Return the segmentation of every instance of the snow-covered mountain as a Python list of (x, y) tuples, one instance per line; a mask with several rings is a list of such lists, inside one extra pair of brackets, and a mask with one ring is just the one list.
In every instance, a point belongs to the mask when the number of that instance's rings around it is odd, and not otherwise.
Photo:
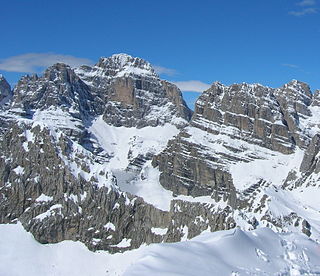
[[(120, 53), (107, 58), (101, 58), (96, 65), (73, 68), (61, 63), (49, 67), (42, 76), (24, 76), (12, 91), (2, 76), (0, 80), (0, 109), (0, 224), (18, 222), (41, 243), (54, 243), (66, 240), (81, 241), (91, 250), (105, 250), (111, 253), (122, 252), (152, 243), (187, 241), (203, 233), (240, 228), (235, 232), (240, 238), (230, 239), (237, 243), (244, 239), (254, 239), (255, 233), (260, 233), (267, 242), (273, 236), (281, 241), (282, 236), (266, 230), (242, 232), (267, 227), (278, 233), (291, 232), (304, 242), (309, 237), (315, 242), (320, 239), (320, 205), (317, 199), (320, 193), (318, 160), (320, 147), (319, 124), (320, 107), (319, 90), (312, 94), (308, 85), (295, 80), (276, 89), (256, 84), (236, 84), (228, 86), (216, 82), (198, 98), (193, 115), (186, 105), (179, 90), (175, 85), (160, 79), (148, 61)], [(271, 248), (254, 247), (263, 250), (255, 253), (256, 258), (275, 261)], [(279, 265), (282, 275), (295, 268), (296, 262), (292, 267)], [(172, 251), (183, 250), (184, 246), (173, 246)], [(139, 272), (144, 261), (139, 261), (136, 266)], [(232, 270), (242, 275), (247, 270)], [(240, 268), (231, 262), (228, 267)], [(279, 245), (278, 255), (285, 246)], [(271, 271), (259, 266), (266, 274)], [(213, 255), (224, 253), (213, 250)], [(307, 260), (301, 267), (308, 267)], [(185, 243), (192, 247), (194, 243)], [(300, 251), (295, 253), (304, 256)]]
[(317, 166), (319, 121), (320, 108), (318, 104), (318, 94), (312, 95), (308, 86), (304, 83), (295, 80), (280, 88), (274, 89), (255, 84), (236, 84), (228, 87), (216, 82), (211, 88), (204, 92), (196, 102), (195, 111), (188, 127), (184, 128), (179, 135), (169, 142), (167, 148), (153, 159), (153, 164), (160, 169), (160, 183), (166, 188), (178, 194), (197, 196), (211, 195), (217, 202), (225, 201), (233, 210), (231, 215), (237, 224), (247, 229), (255, 228), (259, 226), (267, 226), (279, 231), (296, 228), (318, 239), (320, 227), (318, 217), (320, 206), (317, 200), (319, 189)]

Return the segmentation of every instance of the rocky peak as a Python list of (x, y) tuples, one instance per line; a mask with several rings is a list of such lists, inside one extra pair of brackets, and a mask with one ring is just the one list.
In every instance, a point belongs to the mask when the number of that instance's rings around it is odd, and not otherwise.
[(96, 66), (101, 68), (105, 70), (109, 76), (116, 77), (121, 77), (127, 75), (140, 75), (155, 77), (159, 78), (155, 72), (150, 63), (140, 58), (131, 56), (126, 54), (116, 54), (109, 57), (102, 57), (96, 65)]
[[(225, 127), (231, 126), (238, 130), (232, 132), (242, 139), (248, 135), (255, 138), (251, 140), (260, 143), (262, 140), (265, 147), (286, 153), (292, 152), (296, 144), (305, 149), (312, 137), (305, 135), (301, 121), (311, 117), (312, 113), (309, 107), (313, 101), (313, 97), (309, 86), (305, 83), (294, 80), (279, 88), (275, 89), (258, 84), (248, 84), (244, 83), (225, 86), (220, 83), (215, 83), (206, 91), (201, 95), (196, 103), (195, 112), (191, 123), (214, 133), (221, 133)], [(219, 127), (208, 128), (208, 125), (203, 124), (203, 119), (212, 124), (219, 124)], [(281, 142), (278, 137), (282, 137)]]
[(306, 148), (308, 145), (312, 137), (304, 134), (305, 130), (305, 126), (302, 125), (303, 121), (312, 116), (312, 113), (309, 107), (311, 105), (313, 98), (310, 88), (307, 84), (296, 80), (292, 80), (292, 81), (279, 88), (274, 89), (274, 94), (280, 107), (285, 125), (288, 127), (289, 133), (292, 138), (293, 143), (297, 145), (301, 148)]
[(109, 124), (117, 126), (135, 127), (154, 126), (162, 125), (169, 122), (173, 122), (184, 125), (191, 118), (191, 112), (184, 101), (180, 91), (176, 86), (167, 82), (160, 80), (150, 63), (140, 58), (134, 57), (124, 54), (118, 54), (107, 58), (101, 58), (95, 66), (82, 66), (75, 70), (79, 77), (90, 87), (91, 91), (99, 105), (98, 109), (104, 114), (103, 118)]
[(12, 91), (10, 86), (8, 82), (6, 80), (3, 75), (0, 74), (0, 106), (4, 104), (10, 99), (12, 95)]
[(71, 68), (67, 65), (63, 63), (58, 63), (49, 67), (44, 73), (44, 79), (55, 82), (68, 83), (72, 84), (73, 83), (79, 82), (79, 78)]
[(310, 87), (307, 83), (297, 80), (293, 80), (283, 86), (284, 90), (285, 89), (291, 90), (293, 94), (300, 95), (300, 94), (304, 95), (309, 98), (312, 98), (312, 95)]
[(202, 114), (204, 110), (202, 108), (209, 109), (221, 109), (222, 112), (229, 111), (233, 112), (237, 110), (243, 115), (247, 115), (248, 111), (249, 110), (245, 110), (245, 106), (261, 100), (261, 99), (266, 97), (270, 97), (271, 89), (267, 87), (263, 86), (259, 84), (246, 84), (248, 83), (233, 84), (229, 86), (225, 86), (219, 82), (214, 82), (210, 88), (202, 93), (196, 103), (195, 118), (197, 113)]
[(40, 78), (36, 75), (23, 77), (18, 83), (14, 90), (13, 107), (22, 109), (28, 113), (32, 110), (42, 110), (59, 108), (65, 111), (69, 111), (70, 110), (79, 117), (81, 113), (90, 113), (93, 108), (91, 103), (93, 99), (87, 86), (75, 73), (68, 65), (62, 63), (58, 63), (48, 68)]
[[(309, 106), (311, 104), (312, 100), (312, 95), (311, 90), (308, 84), (305, 83), (297, 80), (293, 80), (291, 81), (280, 88), (276, 89), (275, 93), (282, 103), (285, 101), (286, 102), (290, 104), (294, 104), (295, 103), (299, 105)], [(303, 114), (308, 112), (303, 108), (305, 110), (300, 110)]]

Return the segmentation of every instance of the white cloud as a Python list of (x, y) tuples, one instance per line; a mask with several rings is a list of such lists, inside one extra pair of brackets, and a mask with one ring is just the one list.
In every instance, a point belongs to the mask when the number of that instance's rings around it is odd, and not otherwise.
[(174, 69), (172, 69), (160, 66), (154, 65), (153, 66), (153, 67), (156, 73), (160, 75), (161, 74), (163, 74), (169, 76), (173, 76), (177, 74), (177, 71)]
[(288, 13), (294, 16), (300, 17), (306, 15), (310, 14), (314, 14), (318, 13), (318, 9), (314, 7), (316, 4), (316, 0), (303, 0), (297, 3), (296, 4), (296, 5), (301, 7), (301, 10), (291, 11)]
[(202, 92), (210, 88), (212, 86), (208, 84), (200, 81), (194, 80), (190, 80), (188, 81), (183, 81), (173, 82), (174, 84), (178, 86), (178, 87), (181, 91), (194, 92)]
[(87, 65), (93, 64), (91, 60), (84, 58), (80, 58), (69, 55), (64, 55), (52, 53), (28, 53), (22, 55), (14, 56), (4, 59), (0, 60), (0, 70), (15, 72), (33, 73), (40, 72), (45, 68), (59, 62), (65, 63), (73, 67), (79, 66), (85, 64), (89, 64)]
[(314, 14), (318, 13), (318, 10), (315, 8), (306, 8), (300, 11), (290, 11), (289, 14), (293, 15), (298, 17), (310, 14)]
[(298, 69), (300, 67), (298, 65), (285, 63), (281, 65), (286, 67)]
[(297, 5), (305, 7), (306, 6), (312, 6), (316, 4), (316, 1), (314, 0), (304, 0), (298, 3), (297, 4)]

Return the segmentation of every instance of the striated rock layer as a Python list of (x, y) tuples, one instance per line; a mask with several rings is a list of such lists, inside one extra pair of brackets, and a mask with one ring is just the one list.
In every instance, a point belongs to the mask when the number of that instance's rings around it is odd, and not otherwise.
[(154, 165), (158, 165), (161, 172), (160, 180), (162, 185), (178, 193), (196, 196), (210, 194), (215, 191), (216, 197), (225, 190), (230, 194), (230, 200), (234, 202), (234, 187), (228, 164), (235, 162), (246, 162), (256, 158), (262, 158), (255, 152), (249, 152), (246, 144), (264, 148), (285, 154), (293, 153), (296, 147), (305, 148), (309, 145), (313, 133), (308, 133), (306, 127), (300, 124), (300, 120), (313, 116), (309, 108), (312, 101), (312, 95), (309, 87), (305, 84), (297, 81), (293, 81), (278, 89), (273, 89), (259, 85), (237, 84), (228, 87), (218, 83), (214, 83), (211, 88), (204, 92), (196, 102), (195, 111), (188, 127), (174, 140), (169, 143), (168, 148), (155, 159)]
[[(301, 187), (302, 183), (310, 183), (310, 175), (314, 177), (318, 174), (317, 163), (319, 122), (318, 92), (313, 96), (308, 85), (298, 81), (294, 80), (280, 88), (275, 89), (256, 84), (251, 85), (243, 83), (226, 86), (220, 83), (215, 83), (199, 97), (189, 126), (182, 130), (179, 135), (169, 142), (167, 148), (153, 159), (153, 165), (160, 170), (160, 182), (162, 186), (176, 194), (196, 196), (211, 196), (218, 202), (222, 200), (227, 202), (235, 211), (235, 219), (239, 222), (243, 219), (252, 226), (264, 225), (281, 229), (293, 226), (305, 228), (304, 215), (302, 208), (288, 208), (288, 204), (303, 206), (309, 204), (308, 198), (295, 197), (297, 190), (289, 192), (288, 187)], [(314, 204), (310, 207), (310, 213), (317, 214), (318, 205)], [(281, 199), (275, 196), (279, 186), (283, 187)], [(319, 224), (315, 223), (312, 227), (317, 228)], [(313, 180), (314, 185), (318, 186), (317, 181)], [(283, 213), (275, 208), (284, 209)]]
[(122, 54), (106, 58), (101, 58), (97, 64), (93, 67), (85, 66), (76, 69), (76, 72), (91, 89), (98, 105), (98, 109), (103, 115), (104, 120), (108, 123), (115, 126), (136, 127), (155, 126), (170, 122), (177, 116), (188, 121), (191, 116), (191, 111), (187, 107), (182, 97), (180, 90), (173, 84), (161, 80), (149, 63), (139, 58), (134, 58), (128, 55)]

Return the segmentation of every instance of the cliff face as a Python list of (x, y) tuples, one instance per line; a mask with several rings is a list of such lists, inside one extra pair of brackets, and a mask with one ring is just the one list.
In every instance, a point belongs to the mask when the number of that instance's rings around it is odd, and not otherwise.
[(11, 87), (10, 86), (6, 79), (0, 74), (0, 108), (4, 105), (11, 99), (12, 95)]
[(116, 126), (135, 127), (141, 128), (147, 126), (157, 126), (172, 122), (179, 125), (185, 125), (184, 120), (188, 121), (191, 116), (191, 112), (186, 105), (178, 88), (174, 85), (164, 81), (161, 81), (149, 63), (139, 58), (134, 58), (125, 54), (121, 54), (106, 58), (101, 58), (97, 64), (93, 67), (83, 66), (75, 71), (92, 90), (95, 97), (99, 99), (100, 106), (98, 108), (103, 115), (104, 120), (109, 124)]
[(116, 252), (136, 248), (145, 243), (180, 241), (194, 237), (202, 232), (228, 229), (238, 226), (246, 230), (266, 225), (277, 231), (289, 230), (300, 231), (314, 238), (320, 237), (317, 203), (309, 200), (310, 193), (318, 191), (319, 116), (320, 112), (318, 92), (312, 95), (308, 86), (301, 82), (293, 81), (276, 90), (261, 85), (238, 84), (226, 86), (216, 82), (198, 98), (193, 115), (186, 105), (178, 88), (169, 82), (160, 80), (148, 62), (123, 54), (105, 58), (101, 58), (95, 66), (83, 66), (73, 69), (64, 64), (57, 64), (48, 68), (42, 76), (26, 76), (21, 79), (11, 95), (9, 90), (1, 90), (1, 94), (9, 98), (0, 111), (0, 223), (13, 223), (18, 220), (42, 243), (58, 242), (67, 239), (80, 240), (93, 250), (101, 249)]
[[(160, 170), (160, 184), (177, 195), (210, 196), (218, 202), (225, 201), (232, 207), (236, 214), (235, 219), (244, 218), (248, 224), (254, 227), (261, 225), (290, 229), (292, 224), (311, 234), (306, 228), (302, 210), (293, 208), (289, 213), (287, 204), (309, 204), (307, 197), (295, 199), (297, 191), (310, 184), (310, 177), (317, 174), (318, 133), (319, 129), (317, 92), (313, 97), (307, 84), (295, 80), (280, 88), (274, 89), (257, 84), (251, 85), (243, 83), (226, 86), (219, 83), (214, 83), (211, 88), (201, 94), (195, 105), (195, 111), (188, 127), (182, 130), (173, 140), (169, 141), (167, 148), (153, 159), (153, 165)], [(282, 185), (281, 200), (274, 195)], [(315, 213), (317, 207), (313, 204), (310, 208)], [(277, 208), (287, 210), (282, 213)], [(314, 179), (312, 184), (318, 187)], [(275, 207), (278, 203), (281, 207)], [(291, 189), (296, 186), (296, 190)]]
[(213, 230), (228, 229), (234, 225), (234, 221), (230, 216), (230, 208), (224, 206), (217, 208), (215, 214), (211, 213), (214, 204), (208, 206), (200, 203), (191, 203), (178, 200), (173, 200), (168, 210), (161, 210), (146, 202), (141, 198), (121, 191), (118, 185), (117, 178), (105, 166), (106, 159), (97, 159), (62, 132), (55, 133), (55, 130), (30, 123), (21, 123), (13, 125), (6, 135), (0, 149), (4, 149), (0, 164), (1, 183), (0, 214), (0, 223), (11, 223), (19, 219), (27, 230), (31, 232), (37, 240), (43, 243), (53, 243), (68, 239), (82, 241), (92, 250), (102, 249), (112, 252), (117, 252), (139, 247), (142, 244), (146, 243), (179, 241), (183, 238), (192, 238), (208, 228)]
[[(154, 165), (158, 165), (161, 172), (160, 180), (163, 186), (179, 194), (189, 194), (195, 196), (212, 194), (213, 190), (218, 201), (219, 197), (229, 198), (234, 205), (235, 197), (235, 189), (230, 171), (230, 164), (237, 162), (249, 162), (254, 159), (260, 159), (259, 151), (269, 150), (289, 155), (295, 151), (296, 146), (304, 148), (310, 143), (312, 133), (306, 133), (306, 127), (301, 125), (300, 120), (309, 118), (313, 115), (309, 109), (312, 99), (310, 88), (305, 84), (297, 81), (293, 81), (279, 89), (273, 89), (259, 85), (237, 84), (228, 87), (218, 83), (214, 83), (211, 88), (204, 92), (196, 102), (194, 113), (189, 127), (182, 131), (176, 139), (170, 142), (168, 148), (156, 158)], [(256, 151), (251, 147), (257, 147)]]

